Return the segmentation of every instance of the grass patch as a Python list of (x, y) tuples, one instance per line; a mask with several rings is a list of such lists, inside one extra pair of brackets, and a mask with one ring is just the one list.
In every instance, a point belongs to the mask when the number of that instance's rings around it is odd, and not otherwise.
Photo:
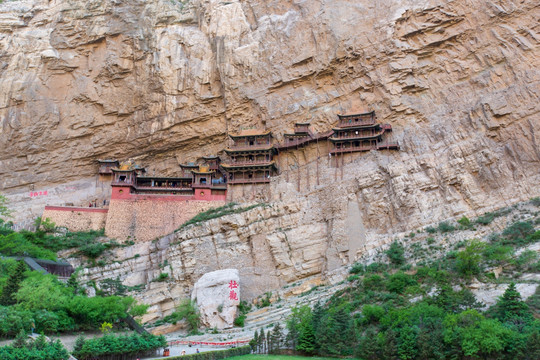
[(245, 207), (237, 207), (238, 203), (229, 203), (225, 205), (217, 208), (210, 209), (204, 212), (198, 214), (180, 226), (176, 231), (178, 231), (188, 226), (221, 217), (226, 215), (242, 213), (263, 205), (265, 205), (261, 203), (255, 204)]

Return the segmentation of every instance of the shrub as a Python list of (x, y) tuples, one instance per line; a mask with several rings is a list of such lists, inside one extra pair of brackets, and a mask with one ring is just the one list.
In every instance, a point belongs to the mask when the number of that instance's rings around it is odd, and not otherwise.
[(436, 233), (437, 231), (437, 229), (433, 227), (429, 226), (425, 228), (426, 232), (430, 233), (431, 234)]
[(37, 339), (22, 343), (21, 346), (17, 347), (15, 345), (0, 347), (0, 359), (5, 360), (39, 360), (43, 359), (46, 360), (67, 360), (69, 357), (69, 353), (60, 342), (59, 340), (47, 342), (44, 336), (37, 337)]
[(530, 203), (535, 206), (540, 207), (540, 197), (535, 197), (530, 200)]
[(365, 305), (362, 309), (362, 313), (363, 317), (362, 321), (365, 323), (373, 323), (377, 322), (385, 315), (385, 311), (383, 307), (376, 305)]
[(432, 237), (428, 237), (426, 240), (427, 244), (430, 245), (434, 243), (435, 241), (436, 240)]
[(447, 222), (440, 222), (438, 226), (438, 230), (442, 233), (451, 232), (455, 230), (455, 227), (449, 223)]
[(390, 276), (386, 284), (386, 287), (388, 291), (400, 294), (402, 294), (407, 286), (414, 285), (416, 282), (413, 276), (404, 273), (400, 271)]
[(363, 281), (363, 285), (366, 290), (374, 290), (379, 289), (384, 286), (384, 280), (380, 275), (374, 274), (373, 275), (369, 275), (364, 278)]
[(483, 216), (479, 217), (475, 220), (475, 223), (482, 225), (488, 225), (494, 220), (495, 216), (493, 213), (485, 213)]
[(156, 336), (149, 334), (140, 335), (134, 334), (127, 336), (117, 336), (108, 334), (101, 337), (82, 341), (78, 339), (77, 348), (73, 354), (77, 359), (82, 360), (97, 359), (109, 357), (112, 355), (117, 356), (122, 355), (129, 358), (140, 357), (153, 354), (157, 349), (165, 347), (167, 343), (164, 336)]
[(506, 243), (520, 245), (527, 243), (527, 236), (534, 234), (534, 226), (529, 222), (516, 222), (509, 226), (501, 233), (504, 238), (503, 243)]
[(365, 270), (364, 267), (364, 265), (359, 263), (355, 263), (349, 272), (352, 274), (363, 274)]
[(241, 315), (234, 319), (234, 325), (238, 327), (244, 327), (244, 323), (246, 318), (246, 315)]
[(365, 267), (365, 271), (368, 273), (379, 273), (384, 271), (388, 269), (388, 265), (383, 263), (375, 262), (371, 264), (370, 264)]
[(195, 224), (217, 218), (227, 215), (232, 214), (236, 214), (248, 211), (254, 208), (265, 205), (263, 204), (255, 204), (245, 207), (238, 207), (236, 203), (232, 202), (225, 205), (221, 207), (210, 209), (204, 212), (200, 213), (180, 226), (176, 231), (178, 231), (190, 225)]
[(464, 276), (468, 277), (479, 274), (481, 270), (481, 266), (482, 254), (485, 249), (486, 244), (481, 242), (477, 240), (472, 240), (466, 247), (464, 250), (460, 251), (457, 255), (456, 263), (456, 267), (459, 273)]
[(177, 308), (175, 312), (170, 315), (166, 316), (163, 320), (167, 322), (175, 324), (181, 320), (185, 320), (188, 326), (188, 331), (192, 333), (196, 333), (198, 328), (200, 319), (200, 315), (197, 310), (195, 303), (188, 299), (184, 299)]
[(153, 281), (161, 282), (165, 281), (169, 278), (169, 274), (167, 273), (160, 273), (160, 275)]
[(404, 248), (402, 244), (396, 241), (394, 241), (390, 246), (388, 250), (385, 252), (391, 262), (395, 265), (401, 265), (405, 262), (404, 253)]
[(457, 221), (461, 226), (463, 226), (464, 228), (468, 228), (472, 225), (470, 220), (465, 216), (464, 216)]

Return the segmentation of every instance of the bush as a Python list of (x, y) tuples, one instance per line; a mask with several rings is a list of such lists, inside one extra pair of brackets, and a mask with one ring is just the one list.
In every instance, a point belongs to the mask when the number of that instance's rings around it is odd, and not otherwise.
[(44, 336), (40, 336), (36, 340), (32, 340), (22, 343), (21, 346), (17, 347), (15, 345), (0, 347), (0, 359), (5, 360), (66, 360), (69, 358), (69, 354), (59, 340), (47, 342)]
[(437, 229), (433, 227), (429, 226), (424, 229), (429, 233), (432, 234), (437, 232)]
[(117, 336), (108, 334), (101, 337), (88, 340), (77, 340), (76, 349), (73, 354), (78, 360), (101, 359), (109, 359), (112, 355), (116, 358), (119, 354), (131, 358), (152, 355), (158, 349), (165, 347), (167, 343), (164, 336), (156, 336), (149, 334), (140, 335), (134, 334), (127, 336)]
[(451, 232), (455, 230), (456, 229), (454, 226), (447, 222), (440, 222), (438, 226), (438, 230), (442, 233)]
[(355, 263), (349, 272), (352, 274), (363, 274), (365, 270), (364, 267), (364, 265), (359, 263)]
[(375, 263), (370, 264), (364, 268), (367, 273), (379, 273), (384, 271), (388, 269), (388, 265), (383, 263), (373, 262)]
[(389, 277), (387, 282), (386, 287), (389, 292), (393, 292), (395, 293), (402, 294), (407, 286), (417, 284), (413, 276), (406, 274), (402, 272), (397, 272)]
[(197, 310), (195, 303), (188, 299), (184, 299), (177, 308), (177, 310), (170, 315), (166, 316), (163, 320), (166, 322), (175, 324), (181, 320), (186, 320), (188, 327), (188, 331), (192, 333), (196, 333), (199, 325), (200, 316)]
[(405, 262), (404, 253), (404, 248), (402, 244), (396, 241), (394, 241), (390, 246), (388, 250), (385, 252), (391, 262), (395, 265), (401, 265)]
[(535, 206), (540, 207), (540, 197), (535, 197), (530, 200), (530, 203)]
[(369, 275), (365, 277), (363, 281), (363, 285), (366, 290), (375, 290), (379, 289), (384, 286), (384, 280), (380, 275), (374, 274), (373, 275)]
[(502, 233), (503, 238), (503, 243), (510, 244), (522, 245), (528, 243), (527, 236), (534, 234), (534, 226), (529, 222), (516, 222), (505, 229)]
[(473, 240), (467, 245), (465, 249), (457, 254), (456, 265), (457, 270), (462, 276), (468, 277), (479, 274), (481, 271), (481, 267), (482, 254), (486, 248), (486, 244), (481, 242), (477, 240)]
[(241, 315), (234, 319), (234, 325), (238, 327), (244, 327), (244, 323), (246, 318), (246, 315)]
[(495, 216), (493, 213), (485, 213), (483, 216), (479, 217), (475, 220), (475, 223), (482, 225), (488, 225), (494, 220)]
[(367, 324), (377, 322), (385, 315), (385, 311), (383, 307), (376, 305), (366, 305), (362, 308), (363, 322)]
[(190, 225), (195, 224), (217, 218), (227, 215), (232, 214), (236, 214), (248, 211), (252, 209), (264, 205), (262, 204), (255, 204), (245, 207), (237, 207), (238, 204), (234, 203), (229, 203), (221, 207), (210, 209), (204, 212), (200, 213), (180, 226), (176, 231), (178, 231)]
[(464, 216), (457, 221), (462, 227), (467, 228), (471, 227), (471, 221), (465, 216)]

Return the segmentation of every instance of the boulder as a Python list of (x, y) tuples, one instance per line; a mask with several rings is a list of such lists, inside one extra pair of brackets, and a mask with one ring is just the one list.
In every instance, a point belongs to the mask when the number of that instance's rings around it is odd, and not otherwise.
[(233, 322), (237, 315), (237, 310), (240, 300), (239, 273), (237, 269), (225, 269), (206, 273), (195, 283), (192, 295), (192, 300), (196, 303), (200, 313), (201, 321), (201, 325), (211, 328), (224, 329), (233, 327)]

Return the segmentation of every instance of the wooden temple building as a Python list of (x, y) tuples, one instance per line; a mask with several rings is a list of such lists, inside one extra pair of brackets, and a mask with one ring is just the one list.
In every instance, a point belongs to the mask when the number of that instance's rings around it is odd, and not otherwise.
[(332, 128), (333, 134), (327, 139), (333, 144), (330, 154), (335, 154), (364, 151), (387, 149), (398, 150), (399, 146), (397, 142), (391, 142), (385, 141), (385, 135), (393, 130), (390, 124), (378, 124), (376, 121), (376, 116), (374, 111), (365, 113), (342, 115), (338, 115), (339, 119), (337, 127)]
[(275, 149), (272, 140), (272, 135), (270, 131), (248, 130), (244, 130), (237, 134), (228, 134), (234, 143), (225, 150), (229, 158), (226, 162), (222, 163), (221, 166), (227, 174), (227, 183), (231, 185), (238, 184), (269, 183), (271, 177), (277, 173), (277, 168), (273, 159), (275, 153)]
[(277, 160), (282, 152), (299, 149), (311, 143), (317, 143), (317, 158), (316, 167), (317, 185), (319, 181), (319, 142), (324, 141), (329, 155), (336, 157), (335, 165), (340, 166), (337, 157), (349, 153), (376, 150), (399, 150), (399, 143), (387, 140), (392, 129), (391, 125), (377, 123), (375, 111), (338, 115), (338, 123), (330, 131), (323, 133), (313, 133), (308, 122), (295, 123), (293, 131), (283, 134), (284, 141), (274, 145), (272, 133), (268, 130), (248, 129), (229, 135), (231, 142), (230, 146), (224, 150), (227, 159), (223, 159), (216, 155), (204, 156), (201, 164), (193, 163), (179, 164), (181, 171), (177, 177), (147, 176), (145, 169), (130, 162), (121, 164), (116, 160), (98, 160), (100, 176), (110, 176), (112, 187), (121, 187), (133, 194), (150, 194), (183, 195), (187, 197), (207, 198), (209, 194), (213, 196), (227, 197), (227, 186), (270, 183), (271, 177), (278, 174)]
[(182, 170), (180, 176), (173, 177), (155, 176), (148, 176), (144, 168), (130, 162), (122, 163), (118, 168), (111, 168), (112, 175), (113, 199), (115, 194), (125, 197), (127, 193), (134, 195), (151, 195), (174, 196), (182, 196), (199, 200), (221, 198), (226, 196), (226, 177), (219, 167), (220, 158), (216, 157), (208, 157), (208, 163), (202, 164), (179, 164)]

